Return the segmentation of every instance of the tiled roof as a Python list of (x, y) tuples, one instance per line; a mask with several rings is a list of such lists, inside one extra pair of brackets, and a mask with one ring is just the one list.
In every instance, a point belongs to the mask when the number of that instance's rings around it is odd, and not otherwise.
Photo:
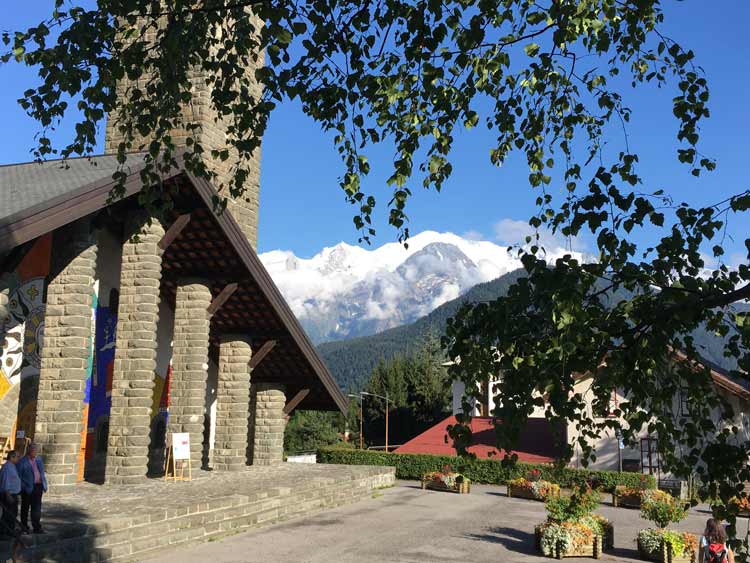
[[(518, 455), (519, 461), (535, 463), (553, 463), (560, 453), (560, 448), (555, 445), (553, 428), (546, 419), (536, 418), (529, 418), (522, 434), (518, 449), (513, 451)], [(455, 416), (450, 416), (445, 419), (395, 450), (396, 453), (413, 453), (456, 456), (456, 452), (447, 433), (447, 426), (458, 423)], [(472, 443), (468, 450), (479, 458), (501, 458), (504, 452), (497, 449), (495, 445), (495, 431), (492, 417), (473, 417), (471, 421)]]
[[(102, 155), (88, 158), (72, 158), (65, 160), (53, 160), (42, 162), (33, 162), (0, 166), (0, 222), (24, 211), (44, 204), (74, 191), (83, 186), (110, 178), (118, 166), (114, 155)], [(130, 154), (124, 171), (129, 172), (129, 164), (141, 164), (140, 154)]]
[[(290, 393), (307, 391), (300, 408), (346, 411), (347, 402), (338, 386), (229, 210), (219, 214), (214, 211), (215, 188), (207, 179), (193, 177), (185, 168), (183, 154), (177, 154), (176, 165), (161, 178), (180, 191), (182, 208), (164, 220), (176, 222), (178, 213), (190, 216), (187, 225), (167, 248), (162, 261), (162, 285), (167, 293), (179, 277), (188, 277), (180, 268), (190, 269), (190, 276), (210, 274), (215, 295), (233, 283), (236, 290), (232, 295), (234, 306), (228, 301), (212, 318), (212, 322), (226, 321), (222, 326), (231, 325), (231, 333), (247, 334), (257, 343), (276, 341), (273, 351), (253, 372), (253, 381), (283, 381)], [(0, 254), (10, 252), (33, 239), (107, 207), (112, 203), (109, 196), (114, 183), (111, 177), (117, 166), (114, 156), (67, 160), (67, 169), (60, 161), (0, 166)], [(122, 204), (132, 211), (137, 205), (137, 199), (127, 200), (144, 189), (139, 171), (144, 167), (142, 154), (129, 154)], [(222, 261), (232, 267), (207, 269), (207, 259)], [(180, 261), (174, 256), (182, 246), (191, 246), (187, 258)], [(195, 245), (207, 236), (212, 244)]]

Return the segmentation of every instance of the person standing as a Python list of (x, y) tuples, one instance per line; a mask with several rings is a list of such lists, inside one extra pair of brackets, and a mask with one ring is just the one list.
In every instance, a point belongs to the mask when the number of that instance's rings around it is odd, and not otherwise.
[(47, 492), (48, 486), (43, 461), (37, 454), (37, 445), (33, 442), (29, 447), (27, 455), (19, 461), (18, 472), (21, 479), (22, 492), (21, 519), (24, 526), (28, 527), (28, 517), (30, 508), (32, 525), (34, 534), (44, 534), (41, 524), (41, 516), (42, 494)]
[(10, 536), (14, 536), (16, 529), (16, 520), (18, 516), (18, 498), (21, 492), (21, 481), (17, 469), (18, 455), (16, 451), (10, 451), (7, 455), (6, 462), (0, 470), (0, 495), (2, 495), (2, 527), (0, 533)]
[(707, 520), (705, 532), (700, 540), (699, 559), (700, 563), (735, 563), (734, 553), (731, 548), (727, 544), (727, 536), (724, 527), (721, 522), (713, 518)]

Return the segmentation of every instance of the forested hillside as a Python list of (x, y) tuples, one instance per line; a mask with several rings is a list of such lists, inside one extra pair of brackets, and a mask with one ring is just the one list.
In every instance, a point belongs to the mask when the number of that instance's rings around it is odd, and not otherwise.
[(476, 285), (461, 297), (443, 304), (432, 312), (412, 323), (384, 331), (370, 336), (321, 344), (318, 350), (342, 389), (347, 390), (359, 389), (367, 380), (374, 368), (380, 360), (388, 360), (399, 354), (410, 355), (415, 352), (429, 334), (442, 335), (448, 319), (467, 301), (474, 302), (491, 300), (505, 294), (510, 286), (523, 274), (523, 270), (516, 270), (489, 282)]
[[(318, 346), (318, 350), (342, 389), (347, 390), (357, 390), (363, 386), (380, 360), (389, 360), (398, 354), (411, 355), (416, 351), (429, 334), (440, 336), (443, 334), (447, 319), (454, 315), (461, 305), (468, 301), (472, 302), (489, 301), (506, 294), (510, 286), (523, 275), (523, 270), (515, 270), (489, 282), (476, 285), (461, 297), (443, 304), (432, 312), (412, 323), (401, 326), (370, 336), (325, 343)], [(713, 364), (728, 369), (735, 369), (735, 362), (729, 362), (722, 356), (724, 345), (721, 338), (703, 329), (699, 329), (693, 333), (696, 343), (704, 358)], [(749, 307), (744, 304), (735, 304), (734, 309), (745, 310)]]

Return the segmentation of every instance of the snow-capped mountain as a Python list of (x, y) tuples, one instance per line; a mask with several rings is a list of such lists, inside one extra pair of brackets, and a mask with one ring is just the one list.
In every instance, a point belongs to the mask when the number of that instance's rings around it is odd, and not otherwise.
[[(408, 249), (398, 243), (387, 243), (377, 248), (367, 249), (342, 243), (325, 248), (310, 259), (299, 258), (289, 251), (275, 250), (261, 254), (260, 258), (308, 333), (316, 343), (371, 334), (410, 322), (430, 312), (440, 305), (459, 296), (476, 284), (494, 279), (505, 273), (520, 267), (520, 262), (509, 254), (506, 247), (487, 241), (469, 240), (454, 234), (426, 231), (408, 239)], [(553, 258), (564, 253), (564, 249), (556, 249), (548, 255)]]

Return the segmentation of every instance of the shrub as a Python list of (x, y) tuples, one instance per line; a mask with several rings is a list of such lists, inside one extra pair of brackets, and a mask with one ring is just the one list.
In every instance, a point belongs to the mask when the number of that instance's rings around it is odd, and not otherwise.
[(690, 557), (692, 553), (696, 552), (698, 548), (698, 538), (693, 534), (685, 532), (678, 532), (670, 530), (649, 528), (641, 530), (638, 534), (638, 539), (639, 543), (644, 550), (650, 553), (658, 553), (661, 549), (662, 543), (666, 543), (669, 547), (674, 555), (681, 557)]
[[(317, 451), (317, 462), (322, 463), (357, 465), (392, 466), (396, 468), (396, 477), (405, 480), (420, 480), (424, 474), (435, 471), (439, 471), (447, 464), (476, 483), (504, 484), (513, 479), (526, 477), (534, 469), (538, 470), (540, 479), (552, 482), (567, 488), (577, 485), (583, 485), (594, 480), (599, 483), (599, 490), (612, 492), (617, 485), (640, 488), (642, 479), (641, 473), (598, 471), (556, 467), (550, 464), (532, 464), (520, 462), (512, 466), (506, 466), (498, 459), (473, 459), (454, 456), (441, 456), (426, 454), (402, 454), (340, 448), (341, 447), (323, 447)], [(656, 485), (655, 477), (648, 475), (645, 480), (645, 488), (654, 489)]]
[(641, 497), (644, 491), (639, 488), (623, 486), (624, 485), (619, 485), (615, 487), (615, 493), (618, 497), (635, 496)]
[(667, 492), (656, 490), (645, 491), (642, 497), (641, 506), (641, 516), (646, 519), (655, 522), (659, 528), (666, 528), (672, 522), (678, 522), (684, 519), (687, 515), (687, 511), (681, 502)]
[(574, 488), (572, 494), (568, 497), (550, 498), (545, 504), (548, 514), (548, 520), (559, 523), (566, 522), (577, 522), (589, 516), (598, 506), (600, 501), (599, 494), (595, 491), (588, 487), (580, 486)]
[(577, 550), (585, 545), (590, 545), (596, 535), (604, 537), (610, 524), (605, 518), (591, 513), (599, 504), (599, 494), (587, 486), (577, 486), (569, 497), (551, 498), (545, 504), (548, 514), (547, 521), (537, 527), (537, 531), (540, 535), (541, 551), (548, 556), (555, 556), (555, 547), (559, 545), (561, 551)]

